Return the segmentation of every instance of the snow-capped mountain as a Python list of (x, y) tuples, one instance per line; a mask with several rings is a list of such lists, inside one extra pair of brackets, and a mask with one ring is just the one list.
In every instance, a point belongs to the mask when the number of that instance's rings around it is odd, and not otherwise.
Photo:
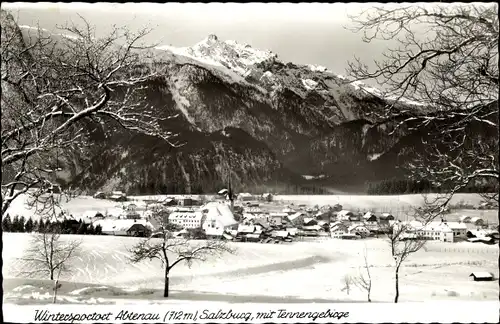
[[(414, 143), (421, 143), (420, 135), (415, 135), (403, 127), (400, 133), (389, 136), (394, 122), (377, 120), (373, 112), (381, 112), (390, 101), (378, 90), (358, 82), (353, 82), (321, 66), (296, 64), (280, 60), (277, 54), (233, 41), (223, 41), (211, 34), (199, 43), (183, 48), (159, 46), (155, 51), (159, 76), (147, 82), (148, 88), (140, 94), (147, 100), (149, 109), (159, 117), (180, 116), (165, 123), (164, 127), (186, 142), (185, 146), (173, 149), (163, 142), (109, 125), (94, 125), (93, 144), (86, 152), (66, 152), (65, 167), (69, 175), (66, 180), (74, 186), (93, 190), (117, 187), (134, 192), (146, 193), (167, 192), (188, 192), (195, 193), (216, 192), (225, 186), (229, 173), (235, 189), (268, 191), (261, 186), (284, 192), (303, 192), (304, 181), (317, 181), (340, 188), (346, 183), (363, 183), (394, 175), (401, 154), (418, 153), (418, 149), (412, 150)], [(314, 176), (313, 180), (303, 179), (304, 174)]]
[(200, 42), (190, 47), (179, 48), (168, 46), (159, 46), (157, 49), (169, 51), (177, 55), (186, 56), (207, 64), (224, 67), (234, 71), (243, 76), (247, 75), (252, 66), (276, 60), (278, 56), (270, 51), (263, 51), (255, 49), (247, 44), (241, 44), (235, 41), (230, 40), (224, 41), (220, 41), (216, 35), (212, 34)]

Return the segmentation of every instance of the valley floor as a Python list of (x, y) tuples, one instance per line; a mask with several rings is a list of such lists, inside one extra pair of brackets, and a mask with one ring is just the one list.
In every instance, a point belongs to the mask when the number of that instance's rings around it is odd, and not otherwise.
[[(182, 263), (172, 270), (171, 285), (171, 299), (162, 299), (163, 273), (159, 263), (151, 262), (132, 264), (128, 261), (128, 249), (139, 239), (126, 237), (66, 235), (64, 239), (81, 239), (83, 252), (74, 263), (74, 271), (64, 277), (58, 300), (63, 303), (174, 303), (188, 300), (220, 303), (237, 302), (273, 303), (294, 302), (366, 302), (366, 293), (353, 286), (347, 292), (344, 282), (345, 275), (357, 276), (363, 269), (363, 253), (366, 248), (373, 282), (372, 297), (373, 302), (391, 302), (394, 294), (393, 281), (394, 270), (387, 243), (381, 239), (350, 241), (331, 239), (314, 242), (297, 242), (288, 244), (268, 245), (253, 243), (232, 243), (238, 253), (202, 263), (193, 264), (191, 269)], [(499, 293), (498, 281), (488, 282), (474, 282), (469, 276), (472, 271), (490, 271), (498, 278), (499, 246), (477, 245), (470, 243), (455, 243), (429, 242), (424, 249), (411, 256), (400, 272), (401, 301), (474, 300), (497, 300)], [(22, 253), (29, 241), (29, 234), (17, 233), (3, 233), (3, 258), (4, 262), (3, 273), (4, 303), (27, 304), (52, 302), (52, 284), (49, 280), (17, 279), (18, 271), (24, 266), (16, 260)]]

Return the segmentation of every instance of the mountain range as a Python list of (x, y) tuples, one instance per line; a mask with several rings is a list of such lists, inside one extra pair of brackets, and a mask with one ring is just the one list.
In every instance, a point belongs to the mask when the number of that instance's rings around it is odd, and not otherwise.
[[(286, 192), (290, 193), (312, 191), (316, 192), (349, 191), (353, 188), (361, 192), (365, 183), (404, 175), (403, 162), (419, 152), (425, 131), (410, 131), (407, 127), (391, 135), (396, 121), (379, 120), (375, 116), (393, 101), (382, 96), (381, 92), (360, 82), (352, 82), (322, 66), (297, 64), (282, 61), (277, 54), (230, 40), (220, 40), (215, 34), (190, 47), (157, 46), (153, 51), (158, 65), (160, 74), (147, 82), (148, 87), (144, 94), (146, 101), (159, 116), (178, 116), (163, 126), (176, 134), (185, 145), (174, 148), (157, 139), (110, 126), (113, 131), (95, 128), (92, 149), (84, 154), (69, 150), (60, 156), (64, 171), (60, 177), (64, 183), (86, 190), (124, 190), (130, 193), (213, 193), (225, 186), (230, 178), (235, 190)], [(397, 106), (423, 114), (428, 113), (428, 109), (416, 102), (401, 100)], [(19, 28), (25, 35), (30, 28), (23, 26)]]

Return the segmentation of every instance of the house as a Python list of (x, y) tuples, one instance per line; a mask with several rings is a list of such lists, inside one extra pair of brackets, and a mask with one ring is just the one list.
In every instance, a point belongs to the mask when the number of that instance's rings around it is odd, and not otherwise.
[(379, 217), (379, 222), (382, 224), (389, 224), (390, 222), (395, 220), (395, 217), (389, 213), (382, 213)]
[(178, 199), (178, 205), (187, 207), (188, 206), (198, 206), (200, 205), (200, 201), (191, 197), (182, 197)]
[(308, 217), (307, 217), (303, 219), (303, 225), (305, 226), (309, 226), (318, 225), (318, 221), (316, 219)]
[(465, 223), (457, 222), (445, 222), (446, 225), (453, 231), (453, 235), (455, 239), (459, 238), (466, 239), (467, 227)]
[(170, 223), (179, 225), (185, 228), (199, 228), (202, 226), (204, 219), (204, 215), (201, 211), (189, 212), (184, 212), (180, 211), (178, 212), (174, 212), (168, 215), (168, 220)]
[(216, 193), (220, 196), (225, 196), (229, 193), (228, 189), (223, 189), (219, 191)]
[(470, 219), (470, 223), (474, 224), (476, 226), (483, 226), (484, 224), (484, 220), (479, 217), (474, 217)]
[(341, 222), (337, 222), (330, 225), (330, 233), (332, 238), (342, 238), (342, 235), (347, 234), (349, 233), (347, 225)]
[(306, 216), (306, 213), (302, 212), (296, 212), (295, 214), (289, 215), (287, 217), (291, 224), (296, 225), (294, 226), (299, 226), (304, 224), (304, 220)]
[(269, 221), (271, 224), (278, 225), (286, 224), (289, 215), (286, 213), (270, 213), (269, 217)]
[(466, 216), (464, 215), (460, 217), (460, 222), (465, 223), (469, 223), (471, 222), (471, 218), (470, 216)]
[(238, 222), (234, 219), (234, 215), (231, 210), (229, 205), (217, 202), (209, 202), (201, 208), (202, 212), (205, 217), (202, 227), (205, 231), (207, 237), (222, 237), (224, 232), (234, 229), (235, 231), (238, 227)]
[(296, 211), (292, 209), (287, 207), (288, 208), (283, 209), (282, 212), (286, 214), (291, 215), (296, 213)]
[(367, 212), (363, 217), (363, 220), (366, 222), (377, 222), (377, 218), (375, 214), (371, 212)]
[(337, 213), (337, 220), (341, 221), (345, 221), (350, 220), (350, 217), (354, 216), (354, 213), (350, 211), (346, 210), (342, 210)]
[(356, 224), (351, 226), (348, 229), (348, 233), (361, 235), (359, 236), (363, 237), (366, 237), (370, 235), (370, 230), (366, 227), (363, 225)]
[(469, 277), (473, 277), (473, 280), (476, 281), (493, 281), (493, 274), (492, 274), (488, 272), (472, 272)]
[(127, 201), (127, 199), (126, 194), (120, 191), (113, 191), (110, 196), (109, 199), (116, 201)]

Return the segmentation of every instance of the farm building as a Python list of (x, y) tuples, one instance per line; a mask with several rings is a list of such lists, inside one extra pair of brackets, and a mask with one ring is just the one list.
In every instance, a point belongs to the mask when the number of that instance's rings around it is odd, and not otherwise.
[(476, 281), (493, 281), (493, 274), (492, 274), (488, 272), (472, 272), (469, 277), (473, 277), (473, 280)]
[(202, 227), (208, 237), (221, 237), (225, 231), (233, 229), (237, 229), (238, 223), (234, 218), (234, 216), (230, 208), (231, 207), (226, 204), (215, 202), (210, 202), (202, 207), (203, 214), (205, 217)]
[(416, 231), (419, 236), (425, 239), (434, 240), (439, 240), (443, 242), (454, 242), (454, 233), (452, 229), (444, 222), (432, 222), (424, 226), (417, 228), (413, 227)]
[(348, 226), (340, 222), (336, 222), (336, 223), (331, 224), (330, 231), (331, 237), (334, 238), (342, 238), (342, 234), (343, 235), (348, 233)]
[(484, 224), (484, 220), (479, 217), (474, 217), (470, 219), (470, 223), (474, 224), (476, 226), (483, 226)]
[(130, 219), (137, 219), (141, 218), (140, 214), (137, 211), (137, 205), (135, 204), (130, 204), (125, 207), (125, 218)]
[(290, 215), (295, 214), (296, 212), (295, 210), (288, 207), (286, 209), (285, 207), (282, 211), (282, 212), (287, 214)]
[(363, 220), (366, 222), (377, 222), (377, 218), (375, 214), (371, 212), (367, 212), (363, 217)]
[(198, 211), (199, 212), (175, 212), (171, 213), (168, 217), (168, 221), (174, 224), (180, 225), (184, 228), (198, 228), (202, 226), (203, 220), (203, 215), (202, 213)]
[(142, 234), (147, 236), (154, 229), (153, 225), (149, 222), (143, 220), (123, 219), (105, 219), (94, 222), (94, 226), (100, 225), (102, 229), (102, 233), (107, 235), (128, 236), (140, 235)]

